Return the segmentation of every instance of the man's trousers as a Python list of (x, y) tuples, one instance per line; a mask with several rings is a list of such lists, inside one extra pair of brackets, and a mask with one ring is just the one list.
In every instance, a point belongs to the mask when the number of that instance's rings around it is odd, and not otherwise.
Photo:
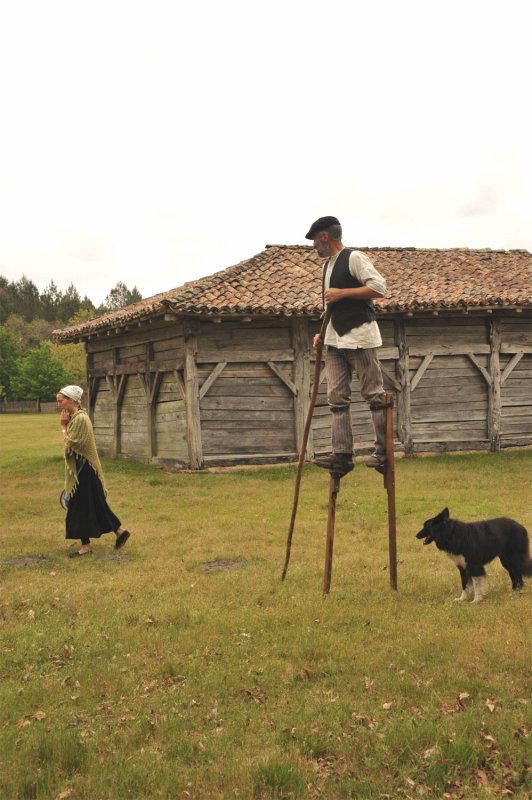
[(368, 403), (371, 411), (375, 435), (375, 452), (383, 456), (386, 452), (386, 409), (378, 406), (384, 406), (386, 398), (383, 385), (383, 379), (378, 357), (378, 348), (340, 349), (328, 346), (326, 351), (325, 360), (327, 374), (328, 394), (327, 398), (332, 415), (332, 452), (353, 454), (353, 440), (351, 414), (351, 383), (354, 372), (361, 384), (361, 395)]

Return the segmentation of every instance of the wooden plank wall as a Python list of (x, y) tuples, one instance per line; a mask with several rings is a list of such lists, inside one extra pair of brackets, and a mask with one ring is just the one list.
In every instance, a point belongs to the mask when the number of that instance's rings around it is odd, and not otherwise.
[[(462, 315), (451, 319), (438, 317), (406, 320), (406, 335), (409, 352), (409, 373), (411, 416), (411, 433), (415, 451), (434, 450), (485, 449), (489, 446), (487, 421), (488, 415), (488, 386), (479, 366), (489, 372), (489, 351), (488, 330), (485, 319)], [(466, 350), (474, 355), (476, 363), (467, 355)]]
[(184, 465), (188, 463), (188, 455), (186, 429), (186, 418), (184, 398), (178, 382), (178, 377), (172, 372), (163, 375), (155, 407), (155, 429), (156, 445), (153, 460), (156, 464), (176, 461)]
[(148, 460), (147, 421), (147, 412), (145, 392), (138, 375), (128, 375), (123, 400), (120, 409), (119, 423), (120, 429), (120, 455), (138, 460)]
[(93, 338), (87, 344), (89, 378), (95, 389), (92, 404), (93, 420), (98, 447), (103, 454), (159, 463), (175, 462), (182, 466), (188, 462), (183, 392), (179, 387), (183, 385), (178, 371), (183, 369), (184, 338), (182, 321), (165, 321), (161, 319), (114, 335)]
[(104, 455), (109, 456), (113, 455), (113, 409), (114, 407), (112, 394), (110, 388), (105, 380), (99, 380), (98, 387), (93, 409), (93, 423), (95, 435), (99, 451)]
[(529, 315), (521, 317), (501, 320), (501, 355), (500, 360), (501, 382), (501, 414), (500, 437), (501, 447), (516, 446), (532, 443), (532, 359), (531, 336), (531, 320)]
[[(142, 327), (90, 340), (87, 345), (93, 418), (98, 445), (103, 453), (181, 467), (288, 460), (297, 458), (314, 367), (312, 341), (320, 322), (305, 319), (232, 321), (182, 320), (156, 320)], [(491, 449), (532, 443), (532, 358), (530, 315), (458, 315), (448, 316), (380, 318), (383, 345), (380, 351), (386, 390), (394, 391), (396, 446), (408, 452), (468, 449)], [(326, 401), (326, 375), (322, 374), (306, 457), (330, 451), (330, 412)], [(370, 412), (360, 395), (358, 380), (354, 377), (352, 401), (353, 435), (358, 454), (373, 447), (373, 431)]]
[(290, 387), (294, 380), (294, 355), (291, 345), (291, 327), (288, 321), (279, 322), (273, 321), (240, 322), (206, 323), (202, 325), (198, 338), (197, 366), (200, 391), (200, 409), (203, 455), (206, 463), (245, 460), (251, 462), (255, 460), (293, 458), (297, 452), (294, 413), (294, 393)]

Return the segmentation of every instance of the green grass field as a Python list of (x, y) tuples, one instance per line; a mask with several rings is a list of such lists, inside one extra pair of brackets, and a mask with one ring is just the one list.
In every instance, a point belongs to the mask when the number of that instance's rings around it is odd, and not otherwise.
[[(504, 515), (517, 518), (531, 530), (530, 451), (402, 459), (396, 463), (398, 550), (398, 593), (389, 588), (386, 500), (381, 477), (361, 464), (344, 481), (338, 498), (332, 588), (328, 598), (322, 596), (328, 488), (328, 474), (313, 467), (305, 468), (288, 578), (280, 582), (296, 467), (212, 474), (168, 474), (148, 465), (104, 460), (110, 505), (134, 535), (116, 555), (112, 533), (95, 542), (93, 556), (69, 561), (59, 497), (63, 476), (62, 444), (56, 415), (0, 415), (2, 498), (0, 569), (0, 795), (1, 799), (120, 800), (127, 798), (241, 798), (252, 800), (300, 798), (522, 798), (529, 797), (530, 669), (530, 580), (522, 592), (512, 592), (510, 580), (498, 561), (488, 566), (489, 594), (484, 604), (453, 603), (460, 590), (458, 571), (444, 555), (414, 539), (422, 521), (448, 505), (452, 515), (468, 520)], [(231, 569), (207, 569), (206, 563), (227, 560)]]

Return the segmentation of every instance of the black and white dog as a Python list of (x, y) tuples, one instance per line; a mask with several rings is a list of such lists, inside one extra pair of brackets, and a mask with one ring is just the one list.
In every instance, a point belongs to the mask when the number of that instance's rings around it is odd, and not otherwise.
[(532, 573), (532, 562), (529, 552), (529, 540), (527, 531), (520, 523), (508, 518), (498, 518), (485, 521), (467, 523), (451, 518), (446, 507), (442, 512), (425, 522), (421, 531), (415, 537), (424, 540), (424, 546), (434, 542), (438, 549), (446, 553), (459, 569), (462, 587), (461, 601), (468, 599), (471, 589), (475, 589), (473, 602), (480, 602), (486, 594), (486, 578), (484, 566), (498, 556), (503, 566), (509, 573), (514, 591), (523, 586), (523, 577), (530, 577)]

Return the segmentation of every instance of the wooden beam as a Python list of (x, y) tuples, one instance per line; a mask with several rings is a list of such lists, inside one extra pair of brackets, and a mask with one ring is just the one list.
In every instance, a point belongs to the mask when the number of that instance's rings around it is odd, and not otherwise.
[[(147, 431), (148, 457), (151, 462), (157, 451), (157, 435), (155, 421), (156, 400), (163, 377), (163, 373), (158, 371), (153, 375), (148, 372), (149, 380), (147, 384), (146, 407)], [(148, 352), (148, 359), (152, 355)]]
[(136, 374), (143, 389), (146, 399), (149, 403), (149, 397), (150, 391), (149, 382), (150, 378), (149, 373), (141, 372), (137, 372)]
[[(303, 443), (310, 396), (310, 359), (308, 319), (299, 317), (292, 320), (291, 327), (291, 337), (294, 356), (294, 400), (293, 404), (294, 412), (294, 420), (297, 449), (300, 453)], [(305, 457), (308, 461), (313, 458), (314, 449), (313, 445), (312, 426), (310, 426), (306, 446)]]
[(434, 358), (434, 353), (430, 353), (425, 355), (423, 360), (416, 372), (410, 383), (410, 391), (413, 392), (421, 380), (425, 372)]
[(92, 422), (94, 422), (94, 408), (96, 400), (100, 378), (94, 376), (88, 375), (88, 410), (89, 416)]
[(489, 320), (491, 352), (489, 360), (490, 378), (488, 385), (488, 414), (487, 425), (491, 451), (500, 451), (500, 433), (502, 406), (501, 405), (501, 384), (500, 361), (501, 327), (499, 318), (496, 317)]
[(479, 371), (483, 376), (488, 386), (492, 386), (492, 380), (490, 375), (486, 369), (481, 365), (477, 359), (475, 353), (469, 352), (465, 355), (467, 355), (471, 362), (476, 366)]
[(400, 384), (392, 374), (380, 364), (382, 374), (386, 379), (391, 386), (398, 392), (401, 390)]
[(113, 398), (113, 434), (112, 453), (113, 457), (117, 457), (121, 451), (120, 442), (121, 435), (120, 426), (120, 410), (128, 378), (126, 375), (116, 376), (107, 375), (106, 380), (111, 390)]
[(411, 391), (409, 357), (409, 352), (406, 334), (406, 324), (404, 319), (399, 319), (394, 322), (394, 334), (397, 346), (398, 354), (397, 368), (400, 386), (400, 390), (397, 395), (398, 433), (399, 439), (403, 444), (405, 453), (411, 454), (413, 450), (412, 425), (411, 414)]
[(164, 373), (163, 371), (157, 371), (152, 382), (150, 396), (150, 401), (153, 405), (155, 403), (157, 398), (162, 380)]
[(173, 372), (177, 385), (179, 391), (181, 395), (182, 400), (186, 402), (186, 396), (184, 380), (181, 374), (182, 370), (176, 369)]
[(114, 375), (107, 373), (105, 373), (105, 379), (112, 396), (113, 402), (115, 401), (116, 391), (116, 387), (114, 377)]
[[(423, 357), (430, 354), (434, 356), (449, 355), (469, 355), (472, 349), (470, 345), (459, 346), (454, 344), (449, 346), (445, 345), (437, 345), (429, 344), (425, 346), (415, 346), (409, 348), (410, 357)], [(489, 355), (490, 351), (490, 344), (485, 345), (475, 344), (475, 353)]]
[(268, 366), (274, 373), (289, 389), (293, 395), (297, 395), (297, 390), (295, 385), (292, 380), (285, 375), (277, 366), (273, 361), (266, 362)]
[(201, 428), (199, 385), (196, 358), (198, 346), (196, 332), (190, 329), (185, 335), (185, 368), (184, 373), (188, 455), (189, 459), (189, 465), (191, 469), (199, 469), (203, 467), (202, 433)]
[(123, 399), (127, 383), (128, 377), (127, 375), (121, 375), (118, 379), (116, 399), (117, 404), (121, 406)]
[(532, 354), (532, 346), (525, 346), (520, 344), (506, 343), (501, 343), (501, 353), (506, 354)]
[(395, 347), (386, 346), (388, 347), (380, 347), (378, 350), (379, 361), (390, 360), (397, 360), (399, 357), (399, 348), (394, 346)]
[(502, 373), (500, 381), (502, 387), (507, 379), (515, 367), (520, 361), (523, 357), (524, 354), (521, 352), (513, 355), (511, 359), (505, 367)]
[(206, 394), (210, 388), (215, 382), (227, 365), (228, 361), (224, 361), (217, 364), (216, 366), (207, 378), (203, 383), (199, 391), (199, 399), (201, 400)]

